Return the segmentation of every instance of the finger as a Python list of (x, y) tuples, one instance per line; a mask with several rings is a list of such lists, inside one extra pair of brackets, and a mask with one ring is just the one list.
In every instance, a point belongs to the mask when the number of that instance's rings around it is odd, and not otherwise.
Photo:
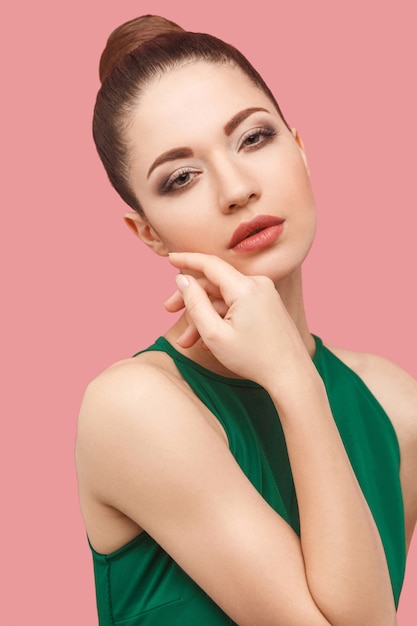
[(170, 312), (177, 312), (184, 308), (184, 302), (180, 291), (176, 290), (163, 304), (165, 309)]
[[(187, 313), (185, 318), (188, 324), (188, 325), (184, 331), (177, 340), (178, 344), (185, 348), (188, 348), (194, 345), (201, 339), (200, 334), (194, 323), (195, 322), (190, 321), (190, 317)], [(228, 306), (223, 302), (225, 301), (217, 299), (218, 300), (211, 301), (211, 303), (216, 312), (223, 318), (224, 318), (228, 310)], [(200, 347), (205, 350), (209, 350), (202, 340)], [(182, 306), (184, 306), (184, 303), (181, 297)]]
[(192, 347), (194, 345), (201, 339), (200, 335), (194, 323), (191, 323), (178, 338), (177, 342), (181, 347), (186, 348)]
[[(176, 290), (163, 304), (166, 310), (170, 312), (177, 312), (184, 308), (184, 302), (180, 291)], [(196, 279), (210, 297), (213, 302), (217, 299), (221, 299), (221, 294), (219, 288), (203, 276), (196, 278)]]
[(188, 313), (205, 343), (208, 337), (221, 332), (223, 323), (221, 318), (213, 306), (207, 294), (204, 290), (192, 276), (186, 276), (179, 274), (176, 278), (177, 284), (181, 292)]
[(220, 289), (220, 293), (227, 304), (229, 305), (234, 301), (241, 290), (247, 284), (248, 278), (242, 274), (225, 261), (215, 256), (198, 253), (184, 253), (169, 253), (170, 262), (176, 267), (187, 270), (187, 269), (200, 272), (212, 283)]
[(211, 300), (212, 305), (216, 312), (223, 318), (224, 318), (229, 309), (229, 308), (225, 302), (221, 299), (214, 299), (216, 300)]
[[(166, 309), (171, 312), (176, 312), (184, 308), (183, 298), (179, 290), (177, 290), (162, 304)], [(213, 298), (220, 298), (221, 294), (219, 288), (211, 282), (205, 277), (201, 276), (202, 277), (195, 277), (196, 279), (206, 292), (208, 294)]]

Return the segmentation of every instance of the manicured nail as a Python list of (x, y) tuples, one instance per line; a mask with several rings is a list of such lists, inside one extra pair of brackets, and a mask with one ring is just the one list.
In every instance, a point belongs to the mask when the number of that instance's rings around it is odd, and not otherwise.
[(183, 274), (178, 274), (176, 277), (176, 283), (178, 288), (181, 293), (188, 287), (189, 287), (190, 283), (186, 276), (182, 275)]

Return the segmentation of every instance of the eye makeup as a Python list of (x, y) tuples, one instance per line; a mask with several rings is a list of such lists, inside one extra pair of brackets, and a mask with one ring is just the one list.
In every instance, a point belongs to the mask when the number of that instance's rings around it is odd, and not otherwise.
[(246, 132), (240, 140), (238, 144), (238, 148), (239, 150), (245, 147), (249, 149), (258, 149), (266, 143), (268, 143), (280, 133), (274, 128), (270, 125), (266, 125), (256, 128), (252, 129)]
[(173, 172), (158, 185), (158, 192), (161, 194), (167, 194), (177, 192), (189, 186), (193, 181), (196, 176), (201, 173), (200, 171), (190, 167), (184, 167)]
[[(240, 136), (234, 148), (239, 152), (250, 152), (258, 150), (267, 145), (272, 141), (280, 134), (279, 130), (268, 122), (267, 122), (246, 131)], [(203, 172), (200, 169), (189, 166), (184, 166), (163, 177), (157, 186), (157, 192), (161, 195), (167, 195), (182, 192), (192, 185), (197, 177)], [(185, 149), (175, 150), (169, 152), (169, 158), (164, 160), (171, 160), (189, 158), (195, 156), (193, 151), (189, 148)], [(158, 165), (163, 164), (160, 159)]]

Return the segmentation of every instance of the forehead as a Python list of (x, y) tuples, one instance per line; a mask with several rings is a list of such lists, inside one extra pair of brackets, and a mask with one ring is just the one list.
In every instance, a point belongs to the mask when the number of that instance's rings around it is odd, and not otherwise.
[(249, 107), (264, 107), (271, 111), (275, 110), (273, 104), (263, 91), (254, 84), (240, 68), (234, 66), (214, 64), (199, 61), (182, 66), (169, 71), (148, 84), (141, 95), (132, 119), (131, 129), (134, 137), (140, 138), (141, 151), (156, 150), (162, 151), (173, 147), (172, 142), (176, 145), (187, 145), (191, 142), (198, 141), (200, 137), (221, 127), (238, 112)]

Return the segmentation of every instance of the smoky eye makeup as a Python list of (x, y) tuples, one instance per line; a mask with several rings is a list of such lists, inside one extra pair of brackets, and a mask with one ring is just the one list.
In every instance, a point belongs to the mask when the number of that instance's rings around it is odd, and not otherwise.
[(158, 193), (163, 194), (161, 195), (177, 192), (179, 192), (189, 186), (200, 173), (200, 170), (187, 166), (185, 166), (176, 170), (166, 177), (162, 178), (157, 187)]
[(238, 142), (237, 147), (239, 151), (243, 149), (250, 150), (258, 149), (271, 142), (273, 139), (279, 135), (279, 131), (275, 127), (270, 124), (264, 124), (250, 129), (241, 136)]
[[(235, 149), (239, 152), (249, 152), (261, 149), (275, 139), (280, 133), (279, 129), (274, 125), (269, 122), (259, 120), (258, 124), (239, 134), (235, 144)], [(156, 188), (158, 194), (163, 195), (167, 195), (181, 192), (193, 184), (196, 178), (202, 173), (200, 169), (190, 166), (183, 166), (164, 176), (164, 174), (158, 182)]]

